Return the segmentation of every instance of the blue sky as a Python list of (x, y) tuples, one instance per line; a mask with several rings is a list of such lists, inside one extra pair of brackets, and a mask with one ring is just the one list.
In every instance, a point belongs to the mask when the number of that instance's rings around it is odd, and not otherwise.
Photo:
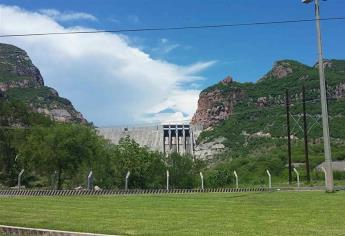
[[(166, 62), (183, 67), (192, 65), (199, 62), (210, 62), (206, 69), (201, 69), (193, 76), (203, 77), (192, 82), (188, 79), (177, 82), (182, 89), (193, 89), (200, 90), (219, 81), (227, 75), (232, 75), (236, 81), (256, 81), (270, 69), (275, 61), (282, 59), (295, 59), (310, 65), (317, 61), (315, 27), (313, 22), (306, 23), (214, 29), (177, 31), (124, 33), (129, 46), (137, 48), (155, 60)], [(36, 12), (52, 8), (62, 14), (75, 13), (85, 13), (95, 18), (82, 17), (77, 19), (55, 20), (62, 26), (67, 28), (77, 26), (95, 29), (112, 29), (135, 28), (236, 23), (266, 21), (313, 18), (314, 12), (313, 4), (306, 5), (297, 0), (281, 1), (267, 0), (263, 1), (251, 0), (166, 0), (162, 1), (150, 0), (72, 0), (68, 1), (52, 0), (3, 0), (2, 4), (9, 6), (16, 6), (31, 12)], [(325, 58), (345, 58), (345, 21), (322, 22)], [(327, 17), (345, 16), (345, 0), (329, 0), (321, 3), (321, 17)], [(98, 117), (94, 119), (99, 124), (107, 125), (125, 123), (122, 119), (105, 121)], [(77, 95), (71, 95), (67, 89), (48, 79), (48, 85), (57, 86), (65, 96), (73, 98)], [(76, 99), (76, 106), (83, 111), (83, 107)], [(6, 19), (2, 18), (0, 25), (6, 25)], [(173, 107), (165, 106), (163, 110), (175, 109)], [(141, 122), (134, 119), (130, 122)], [(187, 112), (180, 109), (183, 114)], [(94, 115), (86, 115), (92, 118)]]

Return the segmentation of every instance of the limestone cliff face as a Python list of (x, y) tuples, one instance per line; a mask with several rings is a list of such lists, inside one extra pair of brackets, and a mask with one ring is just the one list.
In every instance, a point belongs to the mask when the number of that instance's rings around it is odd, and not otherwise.
[(33, 63), (25, 51), (12, 45), (4, 44), (0, 44), (0, 95), (12, 100), (20, 100), (32, 108), (32, 110), (46, 115), (54, 120), (62, 122), (78, 122), (82, 123), (86, 122), (81, 113), (75, 110), (75, 109), (70, 101), (64, 98), (59, 97), (58, 92), (52, 88), (44, 86), (44, 81), (38, 68)]
[[(199, 96), (198, 105), (197, 110), (192, 119), (192, 124), (202, 125), (204, 129), (212, 127), (228, 118), (240, 109), (243, 112), (253, 109), (284, 105), (285, 101), (285, 90), (289, 88), (290, 100), (292, 103), (297, 102), (301, 102), (302, 96), (302, 86), (305, 85), (307, 90), (307, 95), (309, 98), (318, 99), (320, 94), (319, 87), (319, 81), (317, 65), (313, 66), (308, 66), (293, 60), (282, 60), (274, 63), (273, 68), (255, 83), (240, 83), (235, 81), (229, 76), (217, 84), (210, 87), (202, 91)], [(328, 96), (333, 99), (342, 100), (345, 98), (345, 60), (325, 60), (324, 64), (328, 86)]]
[(1, 75), (0, 86), (0, 90), (3, 92), (13, 88), (36, 88), (44, 86), (44, 82), (42, 77), (39, 71), (32, 63), (26, 52), (20, 49), (13, 46), (4, 44), (0, 44), (0, 69)]
[(293, 73), (293, 69), (291, 63), (287, 61), (277, 61), (279, 62), (275, 62), (271, 71), (269, 72), (261, 79), (259, 80), (263, 80), (273, 78), (278, 79), (282, 79)]
[[(216, 124), (228, 118), (233, 112), (234, 107), (237, 101), (241, 99), (245, 96), (244, 92), (239, 89), (235, 88), (231, 90), (225, 92), (220, 88), (215, 88), (202, 91), (199, 97), (197, 110), (192, 119), (192, 124), (202, 124), (203, 128), (207, 128)], [(226, 86), (230, 85), (235, 81), (229, 76), (220, 82), (221, 87), (222, 85)]]
[(338, 99), (345, 98), (345, 81), (344, 83), (338, 84), (335, 89), (334, 91), (334, 95), (336, 99)]

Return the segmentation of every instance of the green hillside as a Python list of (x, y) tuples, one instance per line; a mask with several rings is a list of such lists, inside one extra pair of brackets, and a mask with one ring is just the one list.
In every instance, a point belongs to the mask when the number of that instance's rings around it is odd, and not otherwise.
[[(288, 63), (293, 72), (285, 77), (280, 79), (273, 76), (271, 71), (262, 79), (255, 83), (243, 83), (235, 82), (227, 84), (220, 83), (206, 89), (205, 91), (209, 91), (216, 88), (220, 89), (225, 99), (231, 91), (239, 90), (245, 92), (245, 98), (237, 99), (233, 114), (229, 118), (220, 124), (214, 127), (213, 131), (204, 131), (199, 140), (210, 139), (220, 136), (239, 135), (244, 131), (251, 134), (262, 131), (262, 132), (269, 133), (274, 137), (279, 137), (286, 136), (286, 129), (285, 89), (289, 90), (291, 106), (290, 110), (293, 115), (302, 115), (302, 86), (306, 87), (306, 101), (307, 113), (313, 116), (317, 116), (321, 114), (321, 110), (319, 94), (319, 84), (318, 73), (316, 68), (306, 66), (295, 61), (281, 61), (276, 64), (284, 63)], [(345, 126), (343, 126), (345, 111), (345, 91), (339, 87), (345, 84), (345, 74), (344, 69), (345, 65), (345, 61), (335, 60), (331, 60), (332, 67), (326, 69), (326, 75), (328, 87), (328, 97), (331, 131), (331, 137), (345, 139)], [(309, 135), (313, 138), (318, 138), (322, 136), (322, 129), (313, 129)], [(266, 104), (262, 107), (258, 107), (256, 101), (262, 97), (267, 97)], [(303, 137), (303, 133), (298, 130), (293, 134), (301, 138)], [(335, 62), (335, 66), (333, 69), (333, 62)], [(312, 119), (308, 119), (310, 124)]]
[[(260, 178), (265, 178), (265, 170), (269, 169), (283, 181), (287, 181), (287, 133), (285, 99), (285, 90), (288, 89), (291, 97), (290, 122), (293, 136), (292, 145), (293, 151), (292, 156), (293, 162), (303, 164), (298, 168), (303, 172), (304, 153), (303, 134), (302, 86), (306, 86), (306, 104), (310, 155), (310, 160), (312, 169), (324, 161), (323, 155), (322, 132), (320, 115), (321, 109), (319, 94), (318, 68), (304, 65), (296, 61), (285, 60), (277, 62), (272, 70), (256, 83), (241, 83), (237, 82), (225, 83), (221, 82), (203, 91), (200, 96), (207, 96), (215, 91), (221, 94), (221, 101), (217, 101), (219, 106), (232, 99), (235, 105), (228, 118), (207, 129), (199, 136), (198, 144), (206, 143), (221, 137), (225, 138), (223, 142), (225, 150), (214, 158), (210, 174), (215, 183), (223, 183), (233, 184), (233, 179), (228, 173), (235, 169), (242, 174), (242, 179), (251, 182), (260, 183)], [(332, 139), (332, 148), (333, 160), (345, 160), (345, 154), (345, 64), (345, 60), (330, 60), (325, 63), (328, 89), (328, 99), (330, 119), (330, 131)], [(314, 172), (314, 179), (322, 178), (321, 174)], [(234, 94), (238, 97), (233, 100)]]
[(49, 87), (44, 85), (44, 81), (38, 68), (33, 63), (27, 53), (23, 50), (12, 45), (4, 44), (0, 44), (0, 94), (9, 101), (15, 101), (23, 103), (30, 107), (33, 111), (41, 113), (54, 120), (65, 122), (71, 122), (84, 123), (87, 121), (83, 118), (82, 114), (75, 110), (72, 104), (68, 99), (60, 97), (57, 91)]

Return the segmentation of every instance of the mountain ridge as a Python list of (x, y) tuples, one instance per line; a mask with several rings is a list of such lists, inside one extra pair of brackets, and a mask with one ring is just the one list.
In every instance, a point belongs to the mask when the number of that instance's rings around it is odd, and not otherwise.
[[(221, 123), (232, 115), (238, 103), (246, 102), (248, 109), (252, 104), (255, 107), (265, 107), (284, 103), (285, 89), (289, 88), (293, 100), (300, 98), (301, 94), (300, 88), (304, 85), (312, 92), (312, 97), (318, 97), (318, 92), (319, 82), (318, 78), (317, 63), (312, 67), (301, 63), (295, 60), (282, 60), (275, 62), (271, 70), (266, 73), (263, 77), (254, 82), (241, 83), (236, 81), (230, 76), (216, 84), (205, 89), (200, 93), (197, 110), (192, 119), (192, 124), (198, 124), (208, 128)], [(345, 60), (340, 60), (333, 59), (323, 61), (326, 69), (326, 79), (329, 75), (332, 79), (327, 79), (329, 93), (338, 98), (345, 96)]]
[(31, 108), (31, 110), (45, 115), (55, 121), (64, 122), (70, 122), (85, 123), (87, 122), (81, 113), (77, 111), (68, 99), (60, 97), (56, 90), (45, 85), (44, 80), (39, 70), (32, 62), (27, 53), (23, 50), (13, 45), (0, 43), (0, 95), (8, 100), (14, 100), (22, 102)]

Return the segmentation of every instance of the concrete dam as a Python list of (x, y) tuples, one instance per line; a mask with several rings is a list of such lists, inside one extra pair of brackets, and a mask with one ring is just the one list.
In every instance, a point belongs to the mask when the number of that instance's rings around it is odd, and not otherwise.
[(120, 139), (128, 136), (137, 142), (140, 146), (144, 147), (148, 147), (150, 150), (157, 151), (169, 154), (173, 152), (177, 152), (181, 154), (189, 154), (193, 155), (195, 150), (196, 142), (195, 142), (202, 130), (202, 127), (197, 125), (183, 124), (157, 124), (155, 125), (140, 126), (126, 127), (117, 127), (97, 128), (99, 134), (103, 136), (110, 141), (115, 144), (119, 143)]

